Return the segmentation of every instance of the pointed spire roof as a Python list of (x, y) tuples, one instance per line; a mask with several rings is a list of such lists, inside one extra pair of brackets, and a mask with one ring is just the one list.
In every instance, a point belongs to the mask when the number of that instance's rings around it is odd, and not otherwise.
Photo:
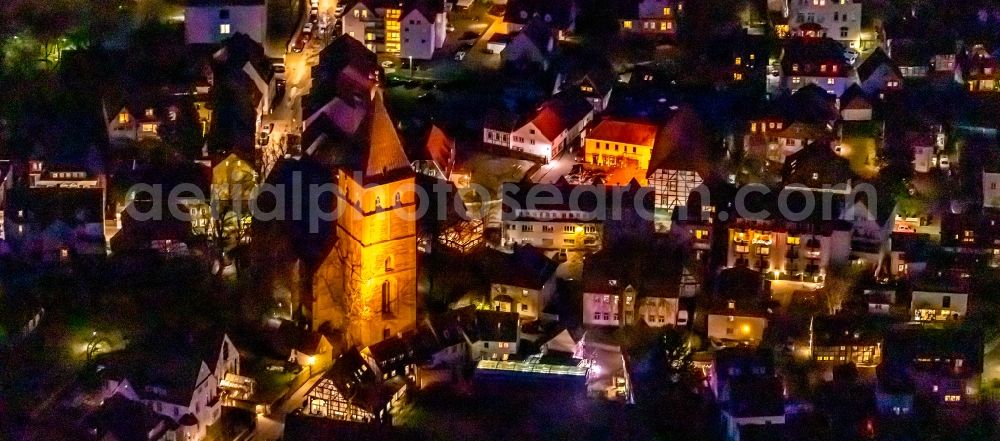
[(410, 162), (406, 155), (395, 127), (389, 116), (383, 100), (383, 94), (379, 90), (375, 95), (372, 103), (371, 120), (369, 126), (369, 142), (363, 156), (362, 166), (365, 178), (373, 178), (398, 172), (404, 169), (410, 170)]

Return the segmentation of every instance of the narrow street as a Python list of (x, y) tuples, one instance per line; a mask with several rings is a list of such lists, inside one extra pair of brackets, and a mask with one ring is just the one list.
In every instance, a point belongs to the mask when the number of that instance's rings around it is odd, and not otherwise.
[(249, 437), (244, 438), (245, 440), (266, 441), (273, 441), (279, 439), (283, 432), (285, 419), (287, 415), (300, 408), (308, 391), (323, 377), (322, 373), (317, 373), (294, 392), (288, 399), (281, 403), (277, 409), (273, 409), (271, 413), (267, 415), (261, 415), (257, 417), (257, 424), (255, 429)]

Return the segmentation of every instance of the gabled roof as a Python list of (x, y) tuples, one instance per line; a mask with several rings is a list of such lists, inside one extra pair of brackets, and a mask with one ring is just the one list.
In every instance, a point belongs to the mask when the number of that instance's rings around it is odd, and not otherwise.
[(98, 439), (113, 439), (119, 441), (147, 441), (157, 438), (174, 425), (167, 417), (155, 413), (152, 409), (141, 402), (130, 400), (120, 395), (116, 394), (104, 400), (100, 408), (86, 418), (86, 426), (96, 432)]
[(500, 342), (509, 342), (514, 343), (518, 341), (519, 319), (519, 314), (515, 312), (507, 312), (484, 310), (476, 310), (475, 314), (478, 331), (478, 337), (475, 341)]
[(873, 105), (860, 86), (856, 83), (854, 83), (841, 95), (840, 102), (841, 110), (850, 109), (872, 109)]
[(374, 372), (371, 369), (366, 363), (356, 347), (352, 347), (338, 356), (331, 367), (324, 375), (324, 379), (329, 379), (337, 389), (347, 400), (359, 396), (364, 388), (377, 382)]
[[(376, 91), (374, 98), (369, 102), (349, 103), (336, 98), (327, 105), (328, 109), (316, 114), (312, 120), (307, 122), (306, 130), (303, 136), (303, 145), (308, 153), (328, 165), (362, 173), (365, 182), (380, 182), (411, 175), (413, 172), (395, 127), (389, 116), (380, 91)], [(364, 113), (363, 120), (346, 125), (334, 119), (344, 116), (346, 112)], [(353, 133), (344, 131), (355, 126)]]
[(519, 32), (511, 37), (511, 42), (520, 37), (524, 37), (534, 45), (543, 56), (548, 54), (551, 51), (549, 46), (554, 40), (554, 35), (552, 29), (546, 24), (538, 20), (532, 20), (527, 24)]
[[(829, 38), (810, 38), (794, 37), (787, 39), (781, 59), (781, 64), (784, 75), (789, 76), (813, 76), (836, 77), (847, 77), (850, 67), (845, 58), (843, 46)], [(821, 66), (826, 66), (825, 71)], [(798, 70), (793, 69), (797, 66)]]
[(484, 249), (482, 259), (484, 270), (488, 272), (491, 283), (501, 284), (530, 289), (541, 289), (547, 282), (551, 280), (559, 264), (550, 259), (537, 248), (528, 245), (515, 247), (511, 253), (507, 253), (491, 248)]
[(651, 156), (647, 177), (651, 176), (657, 170), (663, 169), (680, 170), (694, 170), (704, 179), (708, 178), (711, 170), (711, 166), (708, 161), (708, 145), (707, 134), (699, 116), (692, 108), (684, 106), (680, 108), (665, 126), (659, 132)]
[[(950, 327), (941, 329), (917, 327), (904, 327), (893, 330), (889, 333), (883, 346), (883, 363), (888, 368), (896, 370), (910, 368), (934, 371), (950, 376), (962, 377), (983, 373), (984, 343), (982, 330), (962, 327)], [(937, 362), (921, 366), (916, 363), (917, 359), (937, 359)], [(959, 358), (963, 360), (961, 368), (954, 368), (950, 361)]]
[(358, 39), (345, 35), (341, 35), (334, 38), (319, 54), (319, 63), (312, 68), (312, 83), (309, 94), (303, 101), (303, 120), (308, 120), (317, 111), (335, 97), (352, 102), (361, 98), (368, 99), (382, 74), (376, 55), (368, 49)]
[(541, 105), (530, 121), (548, 140), (553, 140), (561, 133), (576, 124), (593, 111), (592, 105), (577, 91), (566, 91), (558, 94)]
[(833, 186), (846, 184), (852, 177), (849, 161), (833, 152), (828, 141), (814, 141), (799, 151), (787, 157), (782, 172), (782, 180), (785, 185), (790, 185), (794, 184), (805, 185), (811, 188), (823, 188), (823, 186)]
[(402, 370), (403, 366), (410, 362), (408, 347), (404, 341), (400, 337), (392, 336), (389, 338), (385, 339), (366, 348), (374, 361), (384, 373), (394, 370)]
[(886, 64), (897, 77), (902, 78), (902, 75), (896, 63), (878, 46), (857, 68), (858, 75), (861, 82), (864, 82), (881, 66)]
[(637, 145), (642, 145), (652, 147), (656, 139), (658, 130), (656, 126), (652, 124), (641, 122), (633, 122), (610, 118), (602, 120), (593, 128), (588, 133), (587, 138), (596, 140)]
[(444, 12), (444, 2), (439, 0), (408, 0), (402, 3), (403, 5), (400, 17), (405, 17), (415, 10), (419, 12), (424, 18), (433, 22), (436, 15)]
[(434, 316), (430, 319), (431, 325), (442, 347), (446, 347), (466, 342), (466, 337), (473, 342), (478, 341), (478, 329), (476, 319), (476, 310), (474, 305), (470, 305), (465, 307), (448, 311), (442, 314)]

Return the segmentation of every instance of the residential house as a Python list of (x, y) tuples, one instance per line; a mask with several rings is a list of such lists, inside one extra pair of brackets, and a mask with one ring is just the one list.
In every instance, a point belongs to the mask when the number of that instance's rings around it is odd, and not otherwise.
[(709, 156), (709, 143), (706, 132), (699, 116), (689, 107), (681, 107), (672, 117), (665, 127), (661, 128), (656, 135), (646, 175), (650, 185), (653, 187), (655, 196), (654, 206), (657, 211), (665, 214), (667, 219), (672, 219), (674, 211), (677, 207), (686, 207), (691, 194), (707, 180), (711, 178), (712, 169)]
[(808, 345), (811, 359), (819, 364), (835, 366), (852, 363), (856, 366), (863, 367), (876, 367), (881, 361), (882, 337), (871, 323), (871, 318), (865, 317), (854, 317), (843, 315), (835, 316), (815, 316), (810, 322)]
[(585, 138), (584, 145), (584, 161), (593, 165), (612, 168), (623, 167), (636, 168), (647, 171), (655, 142), (657, 138), (657, 127), (653, 124), (641, 122), (634, 122), (612, 118), (606, 118), (597, 123), (589, 132)]
[(710, 375), (709, 383), (722, 410), (722, 419), (728, 440), (739, 440), (742, 426), (760, 426), (781, 425), (785, 423), (784, 399), (782, 379), (775, 373), (773, 361), (769, 355), (743, 348), (725, 349), (716, 352)]
[(1000, 91), (1000, 62), (982, 46), (975, 46), (969, 51), (969, 55), (966, 61), (962, 67), (962, 74), (964, 82), (969, 91), (975, 93)]
[(630, 10), (619, 18), (620, 27), (624, 32), (672, 36), (676, 35), (677, 29), (677, 19), (683, 9), (683, 2), (676, 0), (642, 0), (636, 4), (632, 2)]
[(767, 313), (754, 302), (740, 301), (728, 299), (719, 306), (709, 308), (706, 319), (707, 337), (716, 344), (724, 346), (749, 346), (756, 347), (762, 340), (764, 332), (768, 325)]
[(466, 362), (471, 360), (471, 340), (477, 336), (478, 331), (475, 311), (476, 305), (469, 305), (461, 308), (449, 310), (444, 313), (431, 316), (426, 319), (426, 325), (433, 333), (438, 343), (438, 350), (432, 354), (429, 363), (430, 367), (449, 367), (464, 366)]
[(373, 371), (374, 375), (382, 381), (397, 377), (410, 377), (414, 372), (414, 361), (411, 357), (407, 342), (399, 336), (392, 336), (366, 347), (360, 352), (362, 357)]
[(414, 171), (442, 180), (449, 180), (455, 167), (456, 153), (457, 153), (455, 139), (448, 136), (437, 124), (432, 124), (423, 136), (414, 138), (419, 142), (409, 148), (408, 156), (412, 161)]
[(557, 157), (566, 149), (571, 149), (578, 145), (578, 139), (585, 134), (585, 129), (594, 118), (592, 105), (580, 94), (573, 91), (564, 91), (541, 104), (536, 111), (516, 128), (510, 135), (511, 142), (510, 146), (511, 150), (523, 152), (536, 156), (547, 162)]
[(926, 270), (928, 262), (928, 256), (931, 246), (930, 234), (920, 234), (913, 232), (902, 232), (894, 231), (891, 235), (891, 245), (889, 256), (889, 274), (894, 277), (899, 278), (914, 276), (919, 276)]
[(502, 244), (508, 248), (516, 244), (531, 245), (549, 252), (558, 253), (564, 259), (566, 251), (599, 251), (606, 240), (605, 236), (623, 238), (650, 231), (651, 203), (649, 192), (638, 186), (571, 185), (563, 181), (552, 184), (506, 183), (500, 188), (506, 210), (502, 215)]
[(9, 213), (17, 213), (8, 223), (6, 241), (25, 256), (30, 256), (46, 263), (65, 262), (74, 257), (103, 256), (106, 252), (106, 230), (105, 218), (106, 178), (99, 165), (80, 166), (57, 164), (34, 160), (28, 163), (28, 188), (23, 200), (10, 199), (6, 208)]
[(213, 115), (208, 142), (209, 152), (214, 155), (236, 153), (256, 166), (257, 148), (257, 138), (261, 117), (271, 109), (276, 87), (276, 80), (271, 62), (265, 55), (263, 46), (244, 34), (238, 33), (222, 42), (222, 47), (212, 55), (213, 84), (212, 88), (213, 102)]
[(829, 221), (792, 221), (775, 215), (771, 212), (772, 216), (764, 219), (738, 218), (733, 220), (728, 227), (729, 233), (727, 266), (746, 266), (764, 272), (774, 272), (778, 277), (806, 281), (821, 281), (829, 265), (845, 264), (850, 257), (852, 229), (849, 223), (837, 220)]
[(554, 298), (556, 285), (555, 274), (558, 263), (545, 256), (541, 250), (530, 245), (519, 246), (515, 245), (510, 253), (489, 248), (483, 251), (482, 259), (484, 273), (488, 275), (490, 283), (490, 295), (489, 304), (493, 310), (505, 312), (516, 312), (522, 320), (530, 321), (541, 318), (546, 305)]
[(185, 40), (187, 44), (218, 43), (238, 33), (246, 35), (259, 44), (264, 44), (267, 34), (267, 9), (265, 0), (188, 0), (184, 6), (184, 18)]
[[(587, 325), (616, 327), (633, 325), (643, 322), (649, 327), (677, 326), (679, 321), (687, 322), (687, 312), (680, 309), (679, 300), (681, 296), (688, 297), (699, 290), (700, 285), (682, 265), (673, 260), (651, 268), (632, 262), (624, 261), (610, 249), (587, 257), (584, 262), (583, 277), (583, 323)], [(635, 253), (644, 257), (651, 253), (665, 255), (664, 250), (655, 248)]]
[(503, 18), (503, 22), (507, 29), (507, 33), (513, 33), (521, 30), (532, 21), (539, 20), (549, 26), (555, 31), (557, 38), (561, 39), (565, 33), (574, 31), (577, 11), (575, 2), (571, 0), (508, 0)]
[(498, 146), (507, 149), (511, 149), (511, 135), (517, 127), (518, 121), (517, 115), (505, 110), (495, 110), (488, 111), (484, 119), (483, 134), (483, 143), (485, 144)]
[(782, 88), (793, 92), (809, 84), (814, 84), (831, 94), (838, 97), (842, 95), (849, 85), (855, 81), (851, 65), (846, 61), (842, 45), (828, 38), (800, 37), (787, 39), (780, 61)]
[(946, 141), (946, 136), (939, 125), (933, 130), (911, 131), (907, 131), (904, 136), (904, 142), (912, 152), (914, 157), (913, 161), (914, 171), (918, 173), (927, 173), (934, 169), (941, 167), (941, 156), (947, 157), (943, 152)]
[(114, 395), (104, 401), (98, 410), (85, 418), (84, 423), (89, 437), (80, 437), (84, 439), (109, 440), (160, 441), (175, 440), (177, 425), (169, 418), (153, 411), (141, 403), (123, 397), (119, 395)]
[(934, 273), (933, 271), (914, 281), (910, 307), (910, 313), (913, 320), (918, 321), (955, 321), (964, 319), (968, 312), (969, 298), (971, 291), (971, 286), (969, 273), (961, 270), (951, 270)]
[(580, 60), (579, 65), (566, 72), (560, 72), (557, 77), (554, 94), (574, 88), (580, 91), (593, 106), (595, 114), (603, 112), (608, 106), (612, 91), (617, 83), (618, 78), (612, 66), (605, 60), (592, 61), (588, 60)]
[(475, 310), (475, 317), (476, 328), (473, 335), (467, 335), (470, 345), (469, 353), (474, 360), (506, 360), (512, 355), (517, 353), (520, 339), (520, 318), (518, 313), (486, 310)]
[(161, 336), (153, 341), (133, 342), (128, 349), (99, 356), (96, 361), (98, 374), (101, 379), (100, 398), (105, 401), (116, 396), (141, 403), (154, 412), (170, 419), (176, 427), (176, 435), (184, 439), (199, 440), (207, 439), (208, 428), (219, 421), (224, 396), (231, 397), (240, 396), (248, 398), (252, 391), (252, 381), (240, 375), (239, 352), (225, 333), (213, 333), (209, 338)]
[(775, 163), (784, 163), (786, 157), (800, 150), (808, 144), (815, 141), (833, 137), (832, 129), (835, 122), (841, 118), (835, 97), (816, 85), (810, 84), (800, 88), (792, 94), (783, 94), (771, 103), (750, 121), (750, 129), (744, 140), (744, 147), (749, 155)]
[(868, 314), (875, 315), (889, 315), (893, 313), (893, 309), (896, 304), (896, 290), (891, 288), (871, 288), (863, 290), (863, 295), (867, 308)]
[(853, 174), (848, 160), (836, 154), (830, 147), (829, 142), (818, 141), (809, 144), (802, 149), (788, 156), (782, 169), (782, 181), (785, 190), (794, 190), (828, 192), (845, 195), (851, 193)]
[(306, 395), (303, 412), (308, 415), (336, 420), (383, 425), (391, 425), (392, 411), (403, 399), (407, 391), (406, 381), (399, 377), (393, 377), (383, 381), (367, 363), (359, 351), (354, 346), (338, 356), (329, 370), (325, 372), (322, 378), (313, 385)]
[[(444, 2), (440, 0), (409, 0), (404, 2), (399, 22), (394, 24), (387, 20), (385, 25), (386, 29), (386, 42), (387, 48), (394, 39), (402, 38), (399, 54), (400, 58), (409, 58), (423, 60), (430, 60), (436, 50), (442, 47), (446, 39), (447, 15), (444, 9)], [(402, 27), (401, 37), (393, 34), (398, 33)]]
[(916, 389), (912, 379), (905, 376), (900, 376), (881, 365), (876, 370), (876, 385), (875, 389), (876, 407), (878, 414), (885, 417), (902, 418), (908, 418), (916, 412), (914, 406)]
[(927, 48), (924, 41), (920, 41), (910, 38), (890, 38), (887, 40), (888, 54), (892, 60), (897, 65), (903, 79), (915, 79), (926, 78), (930, 75), (932, 51)]
[(877, 48), (856, 68), (859, 84), (866, 94), (873, 95), (880, 93), (897, 91), (902, 89), (903, 75), (896, 63), (881, 48)]
[[(343, 35), (353, 38), (362, 43), (369, 51), (377, 53), (382, 52), (397, 54), (402, 51), (401, 34), (402, 2), (397, 2), (381, 0), (356, 0), (345, 4), (345, 11), (341, 19)], [(414, 27), (414, 29), (427, 30), (423, 23), (420, 28)]]
[(919, 326), (904, 326), (893, 330), (887, 335), (883, 351), (883, 362), (879, 367), (886, 377), (903, 379), (910, 384), (917, 395), (939, 405), (948, 406), (960, 406), (976, 398), (980, 391), (983, 371), (984, 351), (984, 340), (980, 330), (957, 327), (938, 328)]
[(548, 70), (555, 47), (555, 37), (551, 27), (539, 20), (533, 20), (516, 33), (511, 36), (510, 40), (500, 54), (503, 64), (513, 66), (519, 69), (537, 68), (543, 71)]
[(861, 49), (866, 42), (862, 39), (861, 25), (862, 19), (862, 1), (856, 0), (787, 0), (787, 15), (789, 19), (789, 26), (794, 34), (812, 37), (825, 37), (833, 39), (846, 47)]
[(873, 102), (859, 84), (852, 84), (839, 99), (840, 111), (841, 118), (845, 121), (868, 121), (872, 120), (874, 107)]

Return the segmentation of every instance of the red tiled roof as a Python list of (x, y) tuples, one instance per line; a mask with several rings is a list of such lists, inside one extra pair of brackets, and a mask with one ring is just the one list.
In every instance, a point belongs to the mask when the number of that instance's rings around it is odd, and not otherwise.
[(540, 132), (549, 140), (553, 140), (562, 132), (577, 123), (593, 110), (592, 106), (583, 96), (575, 94), (570, 95), (560, 94), (544, 103), (535, 116), (531, 121)]
[(657, 132), (657, 127), (651, 124), (624, 121), (609, 119), (605, 119), (590, 131), (588, 138), (598, 140), (616, 142), (635, 145), (640, 145), (652, 147), (655, 141)]

